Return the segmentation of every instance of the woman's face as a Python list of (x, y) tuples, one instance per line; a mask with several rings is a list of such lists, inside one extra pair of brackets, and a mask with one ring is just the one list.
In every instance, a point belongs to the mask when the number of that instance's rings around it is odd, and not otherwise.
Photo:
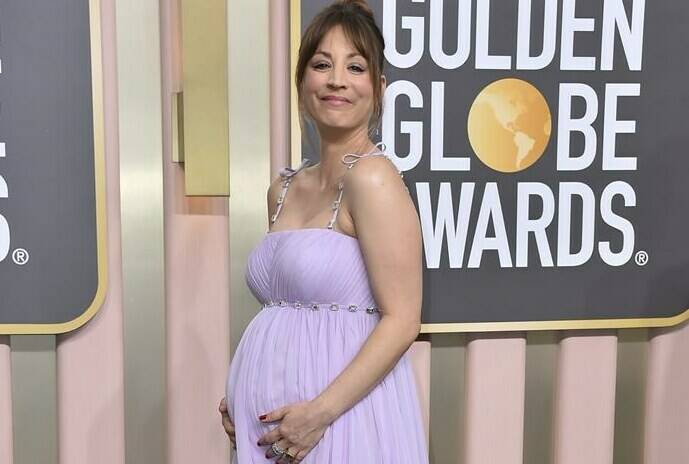
[(373, 109), (373, 90), (367, 62), (347, 39), (341, 27), (336, 25), (324, 36), (315, 53), (306, 67), (302, 92), (304, 109), (315, 121), (320, 131), (331, 129), (354, 130), (363, 126), (366, 131)]

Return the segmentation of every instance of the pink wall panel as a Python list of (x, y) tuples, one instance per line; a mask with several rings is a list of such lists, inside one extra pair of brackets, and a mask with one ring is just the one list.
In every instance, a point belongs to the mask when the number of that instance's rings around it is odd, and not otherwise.
[(116, 50), (115, 27), (115, 6), (113, 0), (101, 0), (102, 36), (106, 178), (108, 281), (108, 289), (104, 304), (95, 317), (80, 329), (57, 337), (57, 367), (59, 464), (124, 464), (124, 395), (123, 372), (122, 268), (121, 263), (118, 122)]
[(12, 397), (10, 337), (0, 335), (0, 463), (9, 464), (13, 464), (13, 443), (12, 420)]
[(269, 52), (270, 84), (270, 133), (271, 179), (275, 178), (282, 167), (290, 165), (290, 72), (290, 26), (289, 1), (271, 1), (269, 12), (270, 41)]
[(617, 338), (613, 331), (593, 331), (581, 332), (565, 332), (559, 346), (555, 391), (553, 446), (553, 464), (612, 464), (613, 459), (615, 390), (616, 370)]
[(431, 343), (427, 341), (415, 341), (410, 348), (409, 354), (413, 370), (423, 419), (426, 438), (427, 449), (430, 449), (429, 435), (430, 429), (430, 390), (431, 368)]
[(646, 397), (646, 415), (644, 464), (679, 464), (689, 463), (689, 321), (677, 327), (666, 329), (658, 329), (651, 331), (648, 358), (648, 371)]
[(523, 453), (524, 409), (525, 387), (525, 362), (526, 338), (520, 334), (508, 333), (502, 334), (487, 333), (469, 335), (466, 353), (465, 376), (465, 437), (464, 464), (521, 464)]
[(223, 197), (186, 197), (184, 190), (184, 172), (182, 166), (172, 162), (171, 102), (173, 93), (183, 90), (180, 59), (181, 39), (179, 0), (166, 0), (161, 3), (161, 40), (163, 104), (163, 161), (165, 230), (167, 365), (167, 404), (168, 416), (167, 447), (169, 464), (197, 462), (216, 463), (229, 462), (229, 441), (221, 426), (217, 405), (224, 394), (225, 378), (230, 360), (229, 351), (230, 332), (229, 307), (229, 231), (227, 199)]

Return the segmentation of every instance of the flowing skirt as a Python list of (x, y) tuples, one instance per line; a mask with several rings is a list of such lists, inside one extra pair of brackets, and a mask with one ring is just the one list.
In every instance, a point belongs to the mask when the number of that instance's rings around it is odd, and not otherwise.
[[(315, 398), (344, 370), (358, 352), (380, 319), (379, 315), (360, 312), (298, 309), (288, 307), (265, 307), (252, 320), (243, 334), (230, 366), (226, 384), (228, 411), (235, 426), (237, 447), (231, 464), (252, 464), (268, 462), (265, 456), (268, 446), (257, 447), (257, 439), (277, 426), (279, 422), (262, 424), (257, 416), (289, 404)], [(329, 426), (318, 443), (303, 460), (301, 464), (427, 464), (429, 460), (416, 387), (407, 352), (377, 386)]]

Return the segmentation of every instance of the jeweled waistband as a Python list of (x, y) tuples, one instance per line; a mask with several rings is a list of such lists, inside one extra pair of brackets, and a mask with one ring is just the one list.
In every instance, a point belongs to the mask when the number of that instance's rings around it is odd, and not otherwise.
[(333, 311), (343, 310), (345, 309), (351, 312), (364, 311), (369, 314), (373, 314), (380, 311), (377, 307), (372, 305), (365, 307), (363, 305), (334, 303), (303, 302), (299, 301), (289, 302), (285, 300), (279, 300), (277, 301), (268, 301), (263, 304), (263, 308), (276, 306), (285, 307), (291, 306), (297, 309), (304, 309), (319, 310), (323, 308), (326, 308)]

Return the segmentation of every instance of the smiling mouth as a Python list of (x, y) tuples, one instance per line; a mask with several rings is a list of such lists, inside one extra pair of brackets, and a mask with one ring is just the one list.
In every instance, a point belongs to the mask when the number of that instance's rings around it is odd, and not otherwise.
[(351, 104), (348, 100), (343, 99), (331, 98), (322, 98), (321, 101), (325, 103), (327, 105), (333, 107), (340, 107)]
[(342, 103), (350, 103), (350, 101), (343, 97), (324, 97), (320, 100), (331, 102)]

